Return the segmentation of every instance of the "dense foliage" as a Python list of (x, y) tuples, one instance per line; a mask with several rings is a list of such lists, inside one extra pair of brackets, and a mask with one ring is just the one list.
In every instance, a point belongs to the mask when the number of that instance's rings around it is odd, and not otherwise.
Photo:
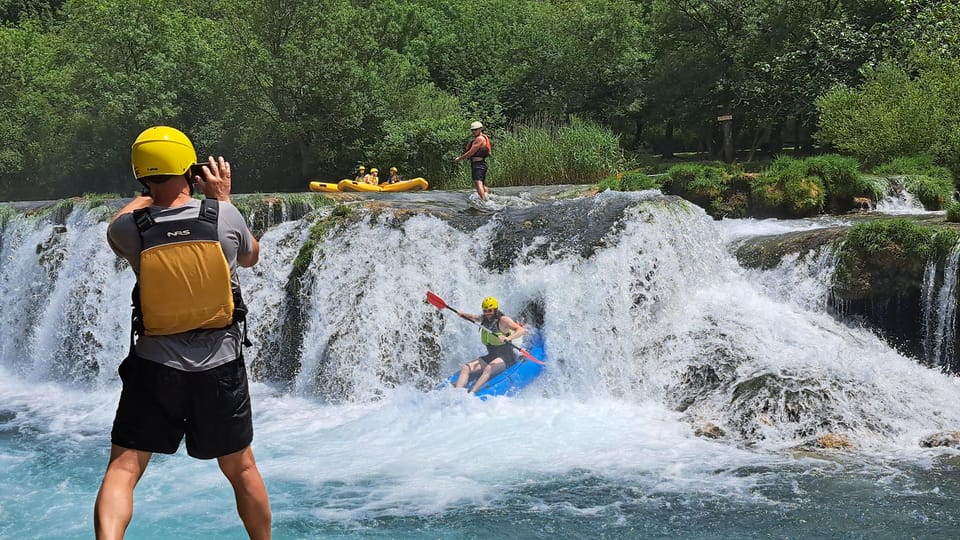
[[(621, 153), (700, 151), (720, 157), (719, 115), (733, 115), (734, 148), (747, 160), (759, 151), (776, 156), (786, 143), (809, 149), (821, 110), (825, 119), (818, 138), (873, 164), (922, 151), (955, 173), (960, 172), (960, 132), (957, 127), (960, 10), (953, 1), (824, 0), (720, 2), (701, 0), (537, 0), (450, 2), (438, 0), (286, 0), (280, 3), (251, 0), (22, 0), (0, 3), (0, 199), (45, 199), (96, 192), (131, 193), (128, 148), (140, 129), (157, 124), (177, 125), (193, 138), (201, 154), (224, 154), (235, 164), (238, 191), (302, 191), (309, 179), (334, 181), (351, 174), (357, 164), (400, 168), (404, 177), (426, 176), (434, 186), (457, 185), (466, 173), (451, 162), (467, 140), (469, 121), (483, 120), (501, 148), (495, 148), (489, 177), (495, 183), (593, 182), (614, 173), (624, 162)], [(505, 157), (540, 145), (552, 151), (557, 144), (574, 145), (535, 164)], [(903, 102), (903, 112), (883, 117), (884, 106)], [(556, 126), (542, 139), (545, 118)]]

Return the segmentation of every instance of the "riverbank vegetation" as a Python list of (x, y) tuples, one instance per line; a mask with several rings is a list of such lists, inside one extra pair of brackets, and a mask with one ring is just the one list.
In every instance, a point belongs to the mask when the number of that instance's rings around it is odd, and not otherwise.
[[(772, 159), (787, 153), (800, 158), (823, 151), (855, 157), (866, 169), (915, 155), (960, 174), (960, 37), (960, 7), (953, 1), (725, 2), (694, 0), (538, 0), (451, 2), (436, 0), (312, 1), (261, 2), (253, 0), (32, 0), (0, 3), (0, 199), (50, 199), (97, 192), (132, 193), (136, 187), (129, 170), (129, 144), (144, 127), (157, 124), (177, 125), (192, 137), (201, 155), (223, 154), (234, 163), (236, 191), (304, 191), (308, 180), (334, 181), (352, 174), (357, 164), (399, 168), (405, 178), (424, 176), (437, 188), (469, 186), (467, 166), (452, 161), (462, 150), (470, 121), (482, 120), (495, 143), (489, 176), (493, 186), (544, 183), (595, 183), (609, 177), (632, 189), (656, 183), (640, 174), (667, 171), (683, 152), (694, 152), (700, 161), (736, 160), (740, 164), (721, 175), (686, 183), (703, 196), (751, 181), (781, 188), (790, 211), (801, 215), (829, 202), (834, 189), (818, 174), (789, 167), (774, 170)], [(711, 199), (717, 211), (734, 212), (738, 201)]]
[[(665, 174), (649, 175), (640, 170), (608, 176), (598, 184), (599, 189), (630, 190), (658, 189), (665, 193), (680, 196), (702, 207), (715, 218), (734, 217), (774, 217), (795, 218), (827, 213), (845, 213), (854, 210), (870, 210), (886, 196), (898, 196), (905, 190), (913, 195), (929, 210), (942, 210), (954, 207), (953, 196), (956, 189), (950, 173), (946, 168), (933, 166), (927, 158), (898, 159), (865, 171), (857, 159), (836, 154), (822, 154), (801, 158), (781, 154), (756, 173), (745, 173), (741, 164), (705, 163), (689, 163), (673, 165)], [(955, 221), (952, 216), (960, 214), (959, 207), (948, 213), (948, 220)]]

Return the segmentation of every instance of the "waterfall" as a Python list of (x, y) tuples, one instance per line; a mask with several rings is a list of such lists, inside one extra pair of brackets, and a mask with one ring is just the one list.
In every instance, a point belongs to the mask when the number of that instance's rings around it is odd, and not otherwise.
[(951, 251), (948, 257), (942, 264), (942, 272), (937, 272), (941, 267), (940, 261), (930, 260), (926, 265), (922, 290), (922, 309), (924, 316), (924, 338), (923, 342), (925, 361), (932, 365), (946, 370), (955, 353), (955, 342), (957, 287), (958, 261), (960, 261), (960, 242)]
[[(613, 399), (632, 403), (654, 399), (692, 423), (713, 422), (739, 440), (787, 445), (824, 431), (843, 431), (881, 440), (960, 426), (960, 415), (917, 415), (951, 401), (953, 381), (904, 357), (871, 332), (836, 321), (827, 304), (835, 259), (829, 250), (784, 260), (779, 267), (761, 272), (741, 269), (714, 221), (695, 205), (654, 192), (614, 193), (564, 200), (501, 196), (502, 207), (494, 213), (476, 212), (451, 194), (425, 192), (368, 205), (358, 201), (333, 206), (325, 199), (283, 195), (237, 200), (261, 236), (261, 263), (239, 273), (249, 309), (252, 345), (245, 352), (254, 380), (273, 384), (278, 392), (328, 403), (374, 403), (398, 389), (426, 392), (482, 349), (474, 327), (424, 302), (425, 291), (432, 290), (457, 309), (478, 313), (481, 298), (496, 295), (505, 311), (544, 336), (551, 365), (532, 392), (559, 399)], [(0, 240), (0, 316), (7, 331), (0, 338), (0, 364), (17, 375), (34, 381), (57, 381), (83, 388), (116, 387), (116, 368), (128, 346), (131, 270), (105, 246), (106, 222), (122, 203), (113, 201), (7, 213)], [(931, 345), (940, 359), (946, 358), (951, 337), (957, 252), (948, 262), (950, 281), (931, 294)]]

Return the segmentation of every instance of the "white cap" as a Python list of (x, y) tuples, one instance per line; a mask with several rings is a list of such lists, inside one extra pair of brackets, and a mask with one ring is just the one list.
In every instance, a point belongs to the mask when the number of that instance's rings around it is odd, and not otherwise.
[(470, 129), (473, 130), (477, 129), (481, 129), (484, 127), (482, 123), (478, 121), (474, 121), (470, 126)]

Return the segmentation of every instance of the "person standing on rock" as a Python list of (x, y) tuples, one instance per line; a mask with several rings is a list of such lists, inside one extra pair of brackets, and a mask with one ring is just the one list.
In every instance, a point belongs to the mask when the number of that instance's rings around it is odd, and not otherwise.
[(475, 186), (476, 191), (481, 201), (486, 201), (488, 191), (485, 185), (486, 174), (488, 169), (486, 159), (491, 153), (491, 145), (489, 137), (483, 132), (484, 126), (480, 121), (474, 121), (470, 127), (472, 139), (468, 144), (464, 153), (454, 159), (455, 163), (469, 158), (471, 163), (471, 176)]

